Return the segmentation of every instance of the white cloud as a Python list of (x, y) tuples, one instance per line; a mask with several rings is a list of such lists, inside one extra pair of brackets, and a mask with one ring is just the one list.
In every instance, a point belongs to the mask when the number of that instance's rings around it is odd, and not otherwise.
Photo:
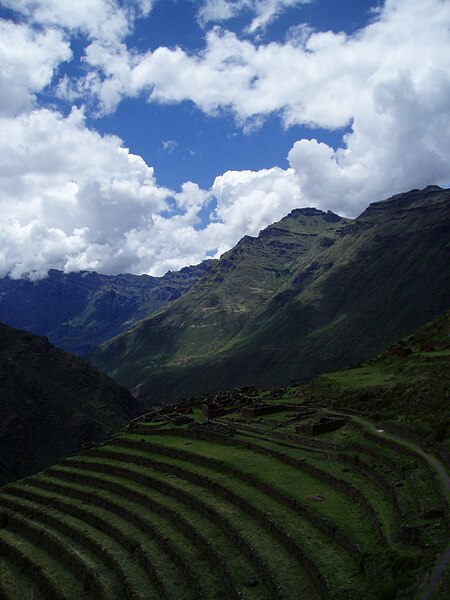
[(148, 14), (152, 7), (152, 0), (128, 0), (124, 3), (116, 0), (78, 0), (74, 1), (64, 0), (19, 0), (3, 0), (1, 4), (26, 16), (32, 23), (53, 27), (57, 27), (67, 30), (81, 32), (89, 38), (102, 41), (104, 43), (114, 43), (119, 42), (132, 31), (134, 19)]
[(237, 16), (245, 10), (255, 15), (250, 24), (246, 29), (247, 33), (253, 33), (258, 30), (263, 29), (274, 20), (277, 16), (288, 8), (309, 3), (314, 0), (204, 0), (198, 12), (198, 19), (201, 25), (204, 26), (211, 22), (220, 22), (225, 21)]
[(122, 97), (146, 93), (152, 102), (174, 103), (190, 100), (201, 110), (212, 115), (222, 110), (231, 111), (240, 123), (276, 112), (280, 114), (286, 126), (300, 124), (326, 128), (341, 128), (349, 124), (363, 105), (373, 104), (373, 93), (378, 80), (391, 73), (409, 72), (415, 84), (428, 94), (422, 83), (430, 69), (440, 69), (448, 73), (450, 61), (450, 4), (439, 0), (388, 0), (375, 21), (364, 29), (350, 36), (341, 33), (319, 32), (303, 27), (300, 35), (290, 35), (285, 43), (256, 44), (216, 27), (207, 33), (204, 49), (196, 54), (189, 54), (180, 48), (171, 49), (163, 47), (141, 55), (128, 52), (124, 46), (113, 50), (93, 44), (87, 51), (87, 61), (100, 77), (92, 89), (102, 102), (105, 111), (112, 111)]
[(153, 172), (140, 157), (129, 153), (121, 144), (120, 140), (112, 136), (102, 136), (86, 128), (81, 111), (75, 109), (67, 119), (50, 110), (38, 110), (14, 119), (4, 118), (0, 120), (0, 177), (2, 193), (0, 201), (1, 227), (4, 236), (0, 264), (0, 273), (4, 274), (12, 270), (15, 275), (31, 270), (44, 270), (50, 267), (63, 268), (92, 268), (110, 272), (125, 267), (131, 270), (138, 259), (127, 251), (125, 241), (129, 231), (136, 229), (149, 232), (153, 226), (153, 214), (165, 209), (168, 191), (156, 185)]
[[(97, 53), (89, 56), (92, 66), (108, 76), (97, 84), (115, 92), (108, 96), (110, 109), (120, 97), (147, 93), (150, 102), (175, 103), (190, 100), (210, 116), (229, 110), (244, 129), (249, 131), (267, 115), (278, 113), (286, 127), (299, 124), (329, 129), (350, 128), (338, 151), (312, 140), (300, 140), (290, 153), (290, 161), (307, 202), (355, 214), (371, 201), (409, 187), (449, 182), (448, 159), (450, 144), (448, 113), (450, 106), (448, 93), (450, 77), (450, 3), (439, 0), (387, 0), (369, 25), (352, 35), (330, 32), (314, 32), (307, 25), (290, 32), (285, 43), (256, 44), (216, 27), (207, 33), (204, 50), (190, 55), (180, 48), (162, 48), (142, 55), (130, 54), (124, 49), (113, 57)], [(211, 9), (224, 10), (224, 3), (208, 4)]]
[(313, 140), (303, 140), (296, 142), (289, 155), (291, 166), (295, 168), (299, 184), (305, 197), (317, 199), (317, 205), (354, 216), (370, 202), (415, 187), (420, 188), (432, 183), (447, 184), (450, 180), (450, 168), (448, 160), (450, 153), (450, 123), (448, 117), (450, 102), (450, 74), (438, 69), (430, 72), (422, 84), (435, 92), (428, 95), (415, 85), (409, 73), (393, 73), (378, 81), (373, 91), (373, 105), (368, 109), (356, 113), (352, 132), (346, 136), (346, 146), (335, 151), (327, 145)]
[[(0, 190), (0, 274), (41, 276), (51, 267), (68, 270), (93, 269), (108, 273), (130, 271), (158, 274), (200, 261), (215, 247), (220, 255), (245, 234), (256, 235), (260, 229), (298, 206), (311, 205), (354, 216), (370, 202), (413, 187), (449, 182), (450, 128), (450, 3), (439, 0), (388, 0), (372, 24), (351, 36), (329, 32), (314, 32), (305, 25), (290, 31), (285, 43), (258, 44), (216, 27), (207, 33), (204, 50), (189, 54), (180, 48), (162, 48), (141, 55), (127, 48), (125, 36), (132, 24), (126, 15), (150, 10), (151, 2), (117, 4), (111, 0), (71, 3), (54, 0), (24, 0), (20, 5), (24, 14), (42, 27), (0, 21)], [(258, 171), (230, 171), (218, 176), (210, 190), (202, 190), (194, 183), (186, 182), (179, 193), (158, 186), (153, 169), (131, 152), (115, 136), (102, 136), (86, 127), (83, 111), (74, 109), (68, 117), (36, 106), (36, 94), (52, 83), (59, 64), (72, 56), (66, 36), (77, 31), (90, 38), (84, 63), (89, 72), (84, 80), (61, 79), (58, 86), (59, 97), (84, 99), (92, 91), (104, 112), (112, 112), (123, 97), (146, 94), (151, 102), (174, 103), (190, 100), (210, 116), (229, 110), (248, 133), (270, 114), (279, 113), (285, 125), (308, 124), (326, 128), (349, 127), (341, 148), (336, 149), (315, 140), (298, 140), (289, 153), (290, 169), (275, 168)], [(257, 2), (264, 27), (285, 2)], [(228, 1), (209, 5), (217, 11), (233, 8)], [(200, 217), (211, 206), (210, 222), (202, 225)], [(211, 197), (218, 202), (213, 211)], [(169, 152), (171, 140), (164, 141)], [(86, 7), (92, 6), (91, 19)]]
[(34, 94), (40, 91), (52, 82), (54, 71), (60, 62), (69, 60), (72, 54), (68, 42), (60, 32), (51, 29), (41, 32), (32, 30), (25, 25), (16, 24), (0, 19), (0, 115), (11, 114), (16, 114), (23, 110), (29, 109), (34, 104)]
[[(153, 170), (139, 157), (130, 153), (115, 136), (100, 136), (86, 127), (82, 111), (74, 109), (66, 119), (55, 111), (39, 110), (13, 118), (0, 118), (0, 184), (2, 191), (0, 203), (0, 275), (42, 277), (51, 268), (70, 270), (90, 269), (106, 273), (128, 272), (162, 274), (168, 270), (200, 262), (212, 248), (218, 248), (218, 254), (230, 248), (245, 234), (255, 234), (267, 224), (280, 218), (300, 203), (299, 191), (293, 169), (285, 170), (277, 168), (255, 172), (228, 172), (216, 179), (211, 190), (202, 190), (195, 183), (187, 182), (178, 193), (159, 187), (155, 180)], [(212, 207), (212, 222), (201, 228), (199, 213), (209, 205), (213, 196), (217, 202), (217, 208)], [(167, 199), (173, 199), (176, 208), (172, 212)]]

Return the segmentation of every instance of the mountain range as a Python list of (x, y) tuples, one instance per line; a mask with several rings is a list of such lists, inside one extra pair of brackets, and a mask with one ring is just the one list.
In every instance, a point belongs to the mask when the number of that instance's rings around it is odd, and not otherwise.
[(277, 385), (296, 380), (306, 380), (322, 372), (337, 370), (349, 364), (368, 359), (437, 316), (450, 305), (450, 192), (433, 185), (421, 190), (414, 190), (371, 204), (357, 219), (347, 219), (312, 208), (294, 210), (287, 217), (263, 230), (257, 238), (245, 237), (208, 270), (183, 296), (136, 324), (128, 331), (105, 343), (90, 353), (89, 360), (144, 400), (151, 402), (169, 402), (183, 396), (252, 384)]
[(47, 336), (52, 343), (69, 352), (82, 356), (95, 346), (126, 330), (137, 321), (184, 294), (209, 267), (213, 261), (208, 260), (196, 266), (186, 267), (177, 272), (170, 271), (162, 277), (126, 274), (111, 276), (86, 271), (67, 273), (51, 269), (46, 278), (39, 280), (0, 278), (0, 320), (13, 327), (27, 330), (35, 334)]

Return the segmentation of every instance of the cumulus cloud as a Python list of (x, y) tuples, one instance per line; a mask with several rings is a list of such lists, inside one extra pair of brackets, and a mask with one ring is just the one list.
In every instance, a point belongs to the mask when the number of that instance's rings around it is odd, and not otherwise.
[[(328, 31), (320, 32), (303, 25), (290, 32), (284, 43), (259, 44), (241, 39), (234, 33), (215, 27), (206, 34), (204, 50), (191, 55), (180, 48), (160, 48), (142, 55), (131, 55), (124, 49), (113, 58), (99, 53), (88, 56), (92, 66), (106, 77), (98, 80), (98, 90), (107, 85), (110, 109), (121, 96), (135, 96), (146, 93), (150, 102), (175, 103), (189, 100), (210, 116), (230, 111), (242, 127), (250, 131), (269, 114), (279, 114), (284, 126), (303, 125), (329, 129), (348, 128), (341, 147), (336, 150), (313, 140), (300, 140), (293, 148), (289, 157), (303, 195), (308, 202), (355, 214), (371, 201), (400, 190), (433, 182), (447, 183), (449, 179), (447, 164), (450, 142), (448, 121), (450, 64), (450, 3), (439, 0), (387, 0), (366, 27), (351, 35)], [(239, 3), (217, 2), (202, 5), (220, 15), (237, 9)]]
[(115, 102), (109, 102), (104, 110), (113, 110), (120, 98), (147, 93), (150, 101), (172, 103), (190, 100), (203, 112), (214, 115), (221, 110), (230, 110), (240, 122), (277, 112), (287, 127), (296, 124), (328, 128), (341, 128), (351, 123), (362, 104), (373, 104), (373, 94), (378, 81), (388, 74), (408, 72), (413, 80), (426, 93), (422, 82), (430, 69), (440, 69), (448, 73), (450, 49), (449, 38), (450, 4), (439, 0), (388, 0), (372, 24), (350, 36), (343, 33), (319, 32), (303, 27), (300, 36), (291, 35), (285, 43), (256, 44), (240, 38), (234, 33), (215, 27), (206, 34), (204, 49), (196, 54), (188, 53), (179, 47), (171, 49), (164, 47), (139, 55), (130, 52), (123, 46), (114, 50), (94, 45), (88, 48), (86, 60), (100, 77), (93, 91), (100, 96), (102, 86), (114, 90)]
[[(41, 277), (52, 267), (66, 270), (93, 269), (106, 273), (129, 272), (159, 274), (199, 261), (217, 248), (217, 255), (231, 247), (244, 234), (256, 235), (260, 229), (298, 206), (310, 205), (354, 216), (373, 201), (410, 188), (449, 182), (450, 128), (450, 3), (437, 0), (388, 0), (369, 25), (352, 35), (314, 31), (305, 24), (290, 31), (284, 43), (260, 44), (215, 26), (207, 32), (203, 50), (189, 54), (181, 48), (163, 48), (141, 54), (126, 46), (126, 36), (136, 15), (148, 13), (152, 2), (99, 0), (64, 3), (53, 0), (24, 0), (19, 7), (29, 24), (0, 21), (0, 275)], [(187, 181), (178, 192), (159, 186), (152, 167), (128, 150), (117, 137), (98, 134), (86, 125), (83, 110), (75, 109), (67, 116), (37, 106), (36, 94), (55, 81), (59, 64), (71, 58), (68, 38), (75, 31), (88, 38), (84, 63), (88, 74), (80, 80), (64, 78), (57, 83), (60, 98), (85, 100), (92, 93), (103, 112), (113, 112), (122, 98), (146, 95), (150, 102), (176, 103), (188, 100), (210, 116), (229, 111), (248, 133), (268, 115), (279, 114), (285, 127), (298, 124), (332, 129), (347, 128), (340, 148), (334, 148), (311, 138), (297, 141), (289, 153), (289, 169), (275, 168), (258, 171), (229, 171), (217, 177), (209, 191)], [(253, 2), (255, 31), (269, 22), (289, 1)], [(202, 3), (217, 15), (204, 21), (226, 20), (241, 2), (217, 2)], [(165, 140), (167, 152), (173, 146)]]
[(152, 0), (128, 0), (123, 3), (116, 0), (78, 0), (74, 2), (57, 0), (12, 0), (2, 0), (3, 5), (25, 16), (33, 23), (73, 31), (77, 31), (92, 39), (99, 40), (105, 43), (115, 43), (120, 41), (131, 32), (134, 20), (149, 13), (152, 7)]
[(51, 266), (69, 269), (90, 268), (111, 272), (123, 268), (132, 269), (138, 259), (126, 249), (126, 237), (129, 231), (136, 229), (150, 231), (153, 225), (153, 214), (165, 210), (168, 191), (157, 186), (152, 169), (138, 156), (131, 154), (116, 137), (100, 135), (86, 128), (82, 112), (76, 109), (66, 118), (53, 111), (40, 109), (14, 119), (6, 118), (0, 120), (0, 135), (1, 227), (3, 238), (0, 271), (3, 275), (11, 271), (15, 276), (33, 270), (44, 271)]
[(72, 55), (69, 44), (61, 32), (50, 29), (43, 31), (36, 31), (25, 25), (17, 24), (0, 19), (0, 115), (13, 115), (32, 107), (35, 101), (35, 94), (45, 88), (52, 80), (55, 69), (62, 62), (70, 59)]
[[(68, 271), (86, 269), (109, 273), (128, 272), (162, 274), (168, 270), (200, 262), (209, 250), (217, 248), (218, 255), (233, 245), (246, 233), (255, 234), (268, 223), (280, 218), (298, 203), (298, 189), (293, 170), (286, 171), (276, 168), (258, 172), (229, 172), (217, 178), (211, 190), (202, 190), (196, 183), (186, 182), (177, 193), (157, 185), (153, 170), (141, 158), (129, 152), (116, 136), (102, 136), (86, 127), (83, 112), (75, 108), (66, 119), (55, 111), (40, 109), (17, 117), (0, 119), (0, 276), (20, 277), (24, 275), (34, 278), (45, 276), (50, 267)], [(211, 222), (201, 228), (199, 214), (211, 201), (214, 196), (218, 208), (211, 208)]]

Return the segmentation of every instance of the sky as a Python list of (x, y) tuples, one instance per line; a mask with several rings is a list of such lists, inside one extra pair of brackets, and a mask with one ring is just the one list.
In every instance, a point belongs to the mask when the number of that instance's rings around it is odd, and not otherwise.
[(92, 270), (107, 274), (128, 273), (160, 275), (210, 257), (218, 257), (245, 235), (253, 235), (298, 207), (312, 206), (354, 218), (371, 203), (410, 189), (436, 184), (447, 187), (450, 180), (450, 0), (76, 0), (1, 0), (0, 5), (0, 276), (42, 278), (53, 268), (69, 271)]

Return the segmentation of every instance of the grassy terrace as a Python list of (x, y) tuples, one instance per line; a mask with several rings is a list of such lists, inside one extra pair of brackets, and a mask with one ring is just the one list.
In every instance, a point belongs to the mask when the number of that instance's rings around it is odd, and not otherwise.
[[(7, 486), (0, 490), (0, 599), (74, 599), (188, 600), (207, 599), (285, 600), (332, 598), (338, 600), (420, 599), (424, 581), (446, 548), (447, 510), (432, 471), (413, 450), (387, 444), (356, 422), (312, 438), (295, 432), (296, 412), (291, 408), (245, 420), (236, 411), (206, 423), (199, 405), (188, 413), (195, 423), (176, 426), (162, 414), (150, 422), (141, 421), (105, 444), (65, 460), (42, 473)], [(293, 386), (276, 398), (268, 392), (256, 395), (257, 402), (300, 404), (304, 401)], [(432, 598), (443, 600), (445, 587), (441, 583)]]

